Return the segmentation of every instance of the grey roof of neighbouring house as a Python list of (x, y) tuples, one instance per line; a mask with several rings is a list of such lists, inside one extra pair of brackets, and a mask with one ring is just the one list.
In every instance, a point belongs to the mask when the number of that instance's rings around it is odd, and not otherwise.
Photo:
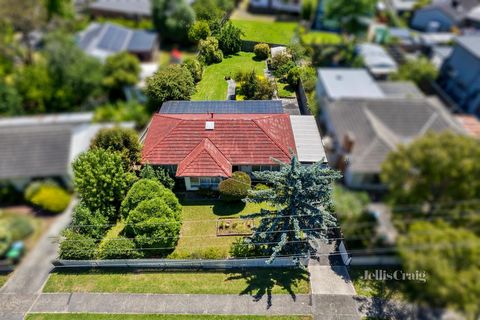
[(346, 134), (352, 134), (355, 140), (353, 150), (349, 156), (349, 169), (355, 172), (378, 173), (382, 163), (389, 152), (396, 149), (397, 144), (408, 143), (429, 131), (443, 131), (449, 129), (459, 132), (464, 132), (447, 111), (429, 103), (426, 99), (376, 99), (362, 100), (344, 99), (326, 105), (327, 112), (335, 131), (336, 139), (341, 142)]
[(153, 32), (142, 30), (135, 30), (108, 23), (101, 24), (97, 23), (92, 23), (82, 32), (78, 35), (78, 43), (79, 47), (89, 54), (103, 60), (110, 55), (113, 54), (124, 51), (135, 52), (142, 52), (151, 51), (155, 46), (157, 42), (157, 35)]
[(431, 4), (420, 9), (418, 11), (440, 10), (451, 17), (453, 19), (459, 21), (465, 18), (470, 11), (478, 4), (478, 0), (457, 0), (458, 4), (456, 8), (452, 5), (452, 0), (436, 0)]
[(324, 148), (319, 130), (314, 116), (298, 115), (290, 115), (290, 117), (293, 133), (296, 147), (298, 159), (301, 162), (311, 163), (320, 161), (325, 162), (327, 161)]
[(380, 81), (376, 83), (381, 89), (387, 98), (423, 98), (424, 95), (413, 82), (403, 81)]
[(465, 36), (459, 37), (456, 39), (456, 43), (464, 48), (476, 57), (480, 59), (480, 35), (468, 35), (470, 36)]
[(318, 77), (326, 91), (327, 96), (332, 99), (351, 98), (383, 98), (384, 94), (370, 75), (365, 69), (341, 68), (320, 68), (318, 71)]
[(186, 114), (193, 113), (191, 114), (205, 113), (228, 114), (280, 114), (284, 113), (281, 100), (249, 101), (230, 101), (226, 100), (224, 101), (168, 101), (163, 104), (160, 110), (160, 114)]
[(97, 0), (89, 5), (89, 9), (98, 10), (129, 15), (134, 15), (151, 16), (151, 0)]
[(92, 113), (86, 113), (82, 114), (74, 114), (59, 116), (28, 117), (10, 118), (0, 120), (0, 179), (7, 179), (25, 177), (31, 178), (36, 177), (61, 176), (67, 174), (70, 159), (72, 131), (74, 127), (83, 124), (90, 123), (93, 117)]

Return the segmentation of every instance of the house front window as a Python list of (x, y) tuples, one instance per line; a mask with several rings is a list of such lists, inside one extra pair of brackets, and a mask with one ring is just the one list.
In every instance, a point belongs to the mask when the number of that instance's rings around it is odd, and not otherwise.
[(216, 189), (221, 181), (223, 179), (216, 177), (190, 177), (190, 188), (195, 189)]

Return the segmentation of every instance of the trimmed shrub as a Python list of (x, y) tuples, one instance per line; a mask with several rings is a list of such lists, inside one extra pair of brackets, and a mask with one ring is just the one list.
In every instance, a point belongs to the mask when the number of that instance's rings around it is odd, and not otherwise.
[(219, 44), (217, 39), (213, 37), (209, 37), (205, 40), (200, 40), (199, 49), (199, 56), (202, 61), (208, 65), (216, 63), (220, 63), (223, 59), (223, 53), (219, 48)]
[(12, 242), (12, 236), (10, 232), (6, 227), (7, 226), (0, 226), (0, 257), (2, 257), (6, 252), (9, 248)]
[(282, 66), (292, 61), (290, 55), (289, 55), (286, 53), (280, 53), (282, 54), (278, 54), (271, 58), (271, 66), (272, 70), (276, 70)]
[(194, 58), (188, 58), (183, 61), (182, 66), (188, 70), (191, 74), (193, 78), (196, 83), (202, 80), (203, 74), (203, 66), (201, 62), (198, 59)]
[(143, 201), (133, 210), (129, 213), (126, 222), (125, 234), (129, 237), (134, 237), (137, 248), (142, 248), (149, 249), (144, 252), (144, 256), (164, 256), (172, 251), (176, 245), (180, 233), (181, 221), (180, 212), (172, 210), (168, 204), (160, 196), (152, 199)]
[(221, 200), (228, 202), (233, 202), (241, 200), (245, 198), (248, 194), (248, 192), (251, 188), (251, 180), (249, 175), (243, 172), (234, 172), (231, 178), (224, 180), (219, 184), (219, 188), (220, 196)]
[(72, 230), (90, 237), (94, 239), (101, 239), (105, 234), (109, 227), (108, 225), (109, 223), (108, 217), (113, 215), (113, 213), (107, 212), (103, 212), (97, 211), (93, 213), (91, 211), (84, 203), (79, 203), (75, 208), (73, 212), (72, 221)]
[(269, 45), (265, 43), (260, 43), (254, 46), (254, 53), (257, 59), (264, 60), (268, 58), (269, 57), (270, 49)]
[(133, 259), (140, 258), (144, 255), (136, 249), (134, 241), (130, 239), (123, 237), (118, 237), (116, 238), (110, 239), (103, 241), (98, 250), (97, 254), (97, 258), (102, 259)]
[(53, 213), (60, 213), (64, 211), (68, 206), (70, 202), (71, 198), (70, 194), (62, 188), (57, 186), (49, 185), (43, 185), (39, 187), (39, 188), (30, 199), (26, 199), (29, 201), (35, 206), (42, 210), (47, 211)]
[(66, 230), (63, 234), (65, 238), (60, 245), (60, 251), (59, 255), (60, 259), (69, 260), (89, 260), (95, 258), (96, 249), (96, 245), (95, 240), (89, 237), (75, 232), (71, 230)]
[(193, 42), (197, 42), (201, 40), (205, 40), (206, 38), (210, 36), (211, 32), (208, 22), (201, 20), (199, 20), (194, 23), (190, 28), (188, 32), (188, 36), (191, 41)]
[(160, 167), (155, 167), (150, 165), (146, 165), (144, 166), (143, 166), (140, 173), (140, 177), (143, 179), (147, 179), (158, 180), (162, 185), (171, 190), (174, 188), (175, 184), (175, 180), (170, 176), (166, 170)]
[(30, 219), (26, 217), (22, 216), (15, 216), (4, 219), (7, 221), (6, 225), (11, 235), (13, 241), (22, 240), (26, 238), (34, 232), (34, 227)]
[(24, 192), (24, 197), (27, 201), (31, 201), (31, 200), (35, 194), (39, 191), (42, 186), (58, 186), (58, 185), (55, 181), (51, 180), (45, 180), (41, 181), (34, 181), (30, 183), (27, 187)]
[(296, 66), (294, 67), (292, 67), (288, 72), (286, 78), (287, 83), (292, 87), (297, 87), (301, 77), (301, 68), (300, 68)]
[(143, 201), (152, 199), (157, 197), (162, 198), (164, 202), (168, 204), (171, 210), (178, 212), (182, 209), (174, 193), (170, 190), (166, 188), (159, 182), (155, 180), (147, 179), (140, 179), (131, 187), (122, 203), (121, 208), (121, 212), (122, 216), (126, 219), (130, 212), (136, 208)]

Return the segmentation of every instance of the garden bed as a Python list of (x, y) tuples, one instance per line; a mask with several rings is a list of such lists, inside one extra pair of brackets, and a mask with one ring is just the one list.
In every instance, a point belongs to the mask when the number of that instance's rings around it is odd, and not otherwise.
[(252, 234), (252, 228), (255, 227), (255, 219), (227, 218), (221, 218), (217, 220), (217, 236), (247, 236)]
[(221, 63), (209, 65), (205, 69), (202, 80), (197, 84), (196, 93), (192, 96), (192, 100), (202, 101), (203, 100), (226, 100), (227, 92), (228, 85), (225, 77), (233, 78), (235, 74), (241, 71), (249, 71), (254, 70), (259, 75), (263, 75), (263, 72), (266, 67), (265, 61), (255, 59), (255, 55), (253, 53), (241, 52), (238, 54), (226, 57), (224, 59)]

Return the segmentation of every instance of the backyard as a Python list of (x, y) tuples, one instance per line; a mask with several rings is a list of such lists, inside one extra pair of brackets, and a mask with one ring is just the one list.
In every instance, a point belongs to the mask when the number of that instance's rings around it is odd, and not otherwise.
[(342, 38), (339, 34), (335, 33), (327, 32), (313, 31), (315, 32), (309, 32), (301, 36), (302, 42), (306, 44), (338, 44), (342, 42)]
[(120, 315), (92, 314), (29, 314), (26, 318), (26, 320), (262, 320), (266, 319), (279, 320), (311, 320), (311, 316), (255, 316), (237, 315), (233, 316), (227, 315), (142, 315), (138, 314)]
[(233, 24), (241, 29), (244, 34), (242, 38), (245, 40), (285, 45), (289, 44), (295, 33), (298, 26), (298, 22), (285, 22), (275, 21), (271, 22), (267, 21), (245, 20), (232, 20)]
[(192, 96), (192, 100), (225, 100), (226, 98), (228, 86), (224, 76), (234, 77), (237, 72), (242, 71), (248, 71), (255, 70), (258, 75), (262, 75), (264, 70), (266, 67), (265, 61), (256, 60), (253, 53), (241, 52), (238, 54), (226, 57), (224, 59), (221, 63), (209, 65), (205, 69), (202, 80), (197, 84), (196, 93)]
[(222, 272), (151, 272), (139, 273), (90, 271), (92, 272), (59, 272), (51, 274), (44, 288), (44, 292), (50, 293), (57, 292), (85, 292), (108, 293), (144, 293), (167, 294), (247, 294), (254, 295), (271, 291), (272, 294), (309, 294), (309, 281), (308, 274), (302, 270), (288, 269), (259, 269), (257, 270)]

